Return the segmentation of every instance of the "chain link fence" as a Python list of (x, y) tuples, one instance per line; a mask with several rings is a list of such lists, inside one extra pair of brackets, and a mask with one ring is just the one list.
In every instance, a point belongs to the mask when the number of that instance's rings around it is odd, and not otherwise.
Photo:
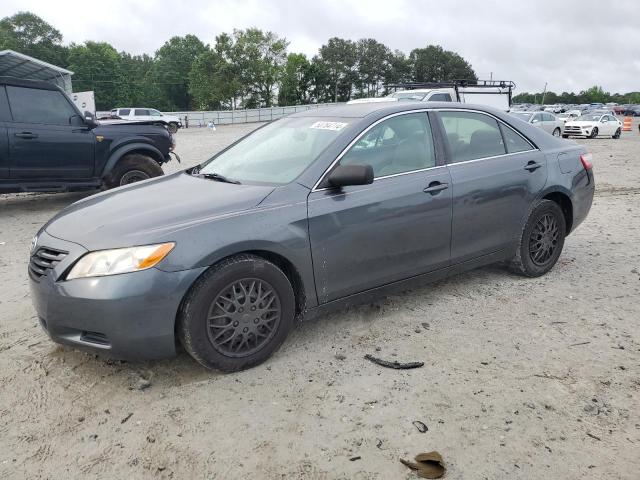
[[(341, 103), (324, 103), (322, 104), (316, 104), (250, 109), (224, 110), (218, 111), (197, 111), (163, 112), (167, 115), (175, 116), (179, 117), (183, 125), (188, 128), (199, 127), (205, 127), (212, 122), (216, 125), (220, 125), (246, 123), (272, 121), (293, 113), (326, 107), (341, 105)], [(109, 115), (109, 112), (97, 112), (98, 117)]]

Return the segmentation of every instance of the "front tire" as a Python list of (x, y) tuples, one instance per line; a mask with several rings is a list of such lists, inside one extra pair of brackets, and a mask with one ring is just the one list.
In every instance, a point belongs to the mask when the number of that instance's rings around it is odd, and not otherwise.
[(618, 128), (612, 137), (614, 139), (619, 139), (621, 135), (621, 130), (622, 129)]
[(286, 275), (274, 264), (258, 256), (242, 254), (227, 259), (212, 267), (197, 280), (184, 299), (179, 312), (177, 331), (181, 344), (194, 359), (207, 368), (230, 372), (246, 369), (262, 363), (281, 346), (294, 324), (295, 308), (295, 298), (292, 286)]
[(559, 205), (551, 200), (542, 200), (535, 205), (523, 229), (518, 247), (515, 255), (511, 262), (511, 269), (515, 272), (530, 277), (537, 277), (543, 275), (552, 269), (559, 257), (562, 251), (566, 234), (566, 225), (564, 215)]
[(169, 125), (167, 127), (168, 131), (173, 134), (177, 133), (178, 129), (178, 125), (175, 123), (169, 123)]
[(146, 155), (140, 154), (129, 154), (120, 159), (105, 182), (107, 188), (113, 188), (163, 175), (164, 173), (159, 164), (152, 158)]
[(594, 127), (591, 132), (591, 133), (588, 138), (593, 139), (595, 139), (598, 135), (598, 128), (596, 127)]
[(561, 135), (561, 129), (559, 128), (555, 128), (552, 134), (555, 137), (560, 137)]

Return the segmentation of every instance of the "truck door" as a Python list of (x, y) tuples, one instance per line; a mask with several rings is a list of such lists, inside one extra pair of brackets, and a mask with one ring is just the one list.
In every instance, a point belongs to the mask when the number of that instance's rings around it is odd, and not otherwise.
[(93, 175), (94, 163), (94, 135), (68, 99), (60, 90), (54, 89), (49, 90), (7, 85), (6, 91), (13, 119), (8, 128), (10, 175), (11, 179), (48, 178), (89, 178)]
[(10, 113), (6, 96), (5, 87), (0, 85), (0, 180), (9, 178), (9, 155), (7, 131), (7, 126), (11, 119)]

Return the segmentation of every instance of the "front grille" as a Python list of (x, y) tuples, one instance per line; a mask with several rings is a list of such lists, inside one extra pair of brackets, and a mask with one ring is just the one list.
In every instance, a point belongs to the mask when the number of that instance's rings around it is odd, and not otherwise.
[(56, 266), (61, 261), (65, 258), (68, 252), (63, 251), (46, 247), (40, 247), (35, 254), (31, 256), (29, 266), (29, 273), (33, 278), (38, 279), (47, 274), (48, 271)]
[(582, 131), (580, 127), (574, 126), (566, 126), (565, 129), (565, 133), (582, 133)]

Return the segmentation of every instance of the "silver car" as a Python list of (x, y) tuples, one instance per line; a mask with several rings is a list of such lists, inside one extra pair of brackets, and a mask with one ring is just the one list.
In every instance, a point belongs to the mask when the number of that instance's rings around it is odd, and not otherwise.
[(564, 122), (551, 113), (547, 112), (510, 112), (511, 115), (546, 131), (556, 137), (559, 137), (563, 134)]

